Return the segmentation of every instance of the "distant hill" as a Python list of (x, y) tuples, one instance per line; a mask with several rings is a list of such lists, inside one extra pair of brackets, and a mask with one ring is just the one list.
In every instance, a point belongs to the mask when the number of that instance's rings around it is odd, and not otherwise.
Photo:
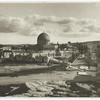
[(75, 45), (77, 43), (83, 44), (88, 46), (87, 47), (90, 49), (90, 52), (95, 52), (97, 48), (98, 45), (100, 45), (100, 41), (88, 41), (84, 42), (81, 42), (71, 43)]
[(82, 42), (87, 45), (91, 52), (92, 51), (93, 52), (94, 51), (95, 52), (98, 46), (99, 44), (100, 46), (100, 41), (90, 41), (86, 42)]

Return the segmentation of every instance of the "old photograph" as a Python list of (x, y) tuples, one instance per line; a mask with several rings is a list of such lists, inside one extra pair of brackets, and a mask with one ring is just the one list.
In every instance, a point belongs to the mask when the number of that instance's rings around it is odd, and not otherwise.
[(100, 97), (100, 3), (96, 2), (94, 3), (0, 3), (0, 97)]

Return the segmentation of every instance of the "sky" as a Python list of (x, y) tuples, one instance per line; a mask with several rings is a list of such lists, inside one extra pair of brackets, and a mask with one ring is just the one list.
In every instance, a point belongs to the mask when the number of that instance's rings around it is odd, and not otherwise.
[(88, 41), (95, 41), (100, 40), (100, 3), (96, 2), (98, 3), (24, 3), (4, 3), (6, 4), (0, 3), (0, 44), (34, 44), (37, 42), (37, 38), (40, 33), (45, 32), (50, 36), (51, 42), (57, 43), (57, 42), (61, 43), (65, 43), (69, 41), (73, 42)]

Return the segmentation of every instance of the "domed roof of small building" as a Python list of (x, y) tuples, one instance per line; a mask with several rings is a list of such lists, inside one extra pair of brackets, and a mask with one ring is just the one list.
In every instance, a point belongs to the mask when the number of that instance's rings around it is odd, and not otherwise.
[(49, 43), (50, 42), (50, 38), (48, 34), (46, 33), (42, 33), (38, 36), (37, 41), (37, 43), (40, 44), (44, 44), (44, 45)]

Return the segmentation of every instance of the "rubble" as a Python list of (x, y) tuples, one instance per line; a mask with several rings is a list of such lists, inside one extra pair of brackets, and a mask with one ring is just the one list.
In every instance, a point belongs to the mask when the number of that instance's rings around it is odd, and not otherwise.
[[(99, 85), (100, 83), (94, 82), (95, 83), (91, 82), (83, 82), (85, 83), (81, 82), (69, 82), (65, 81), (67, 82), (63, 81), (41, 81), (35, 80), (37, 81), (27, 82), (24, 84), (13, 85), (5, 86), (0, 86), (0, 96), (16, 96), (25, 97), (23, 96), (28, 97), (99, 97), (100, 95), (100, 85)], [(3, 90), (6, 90), (4, 94)]]

